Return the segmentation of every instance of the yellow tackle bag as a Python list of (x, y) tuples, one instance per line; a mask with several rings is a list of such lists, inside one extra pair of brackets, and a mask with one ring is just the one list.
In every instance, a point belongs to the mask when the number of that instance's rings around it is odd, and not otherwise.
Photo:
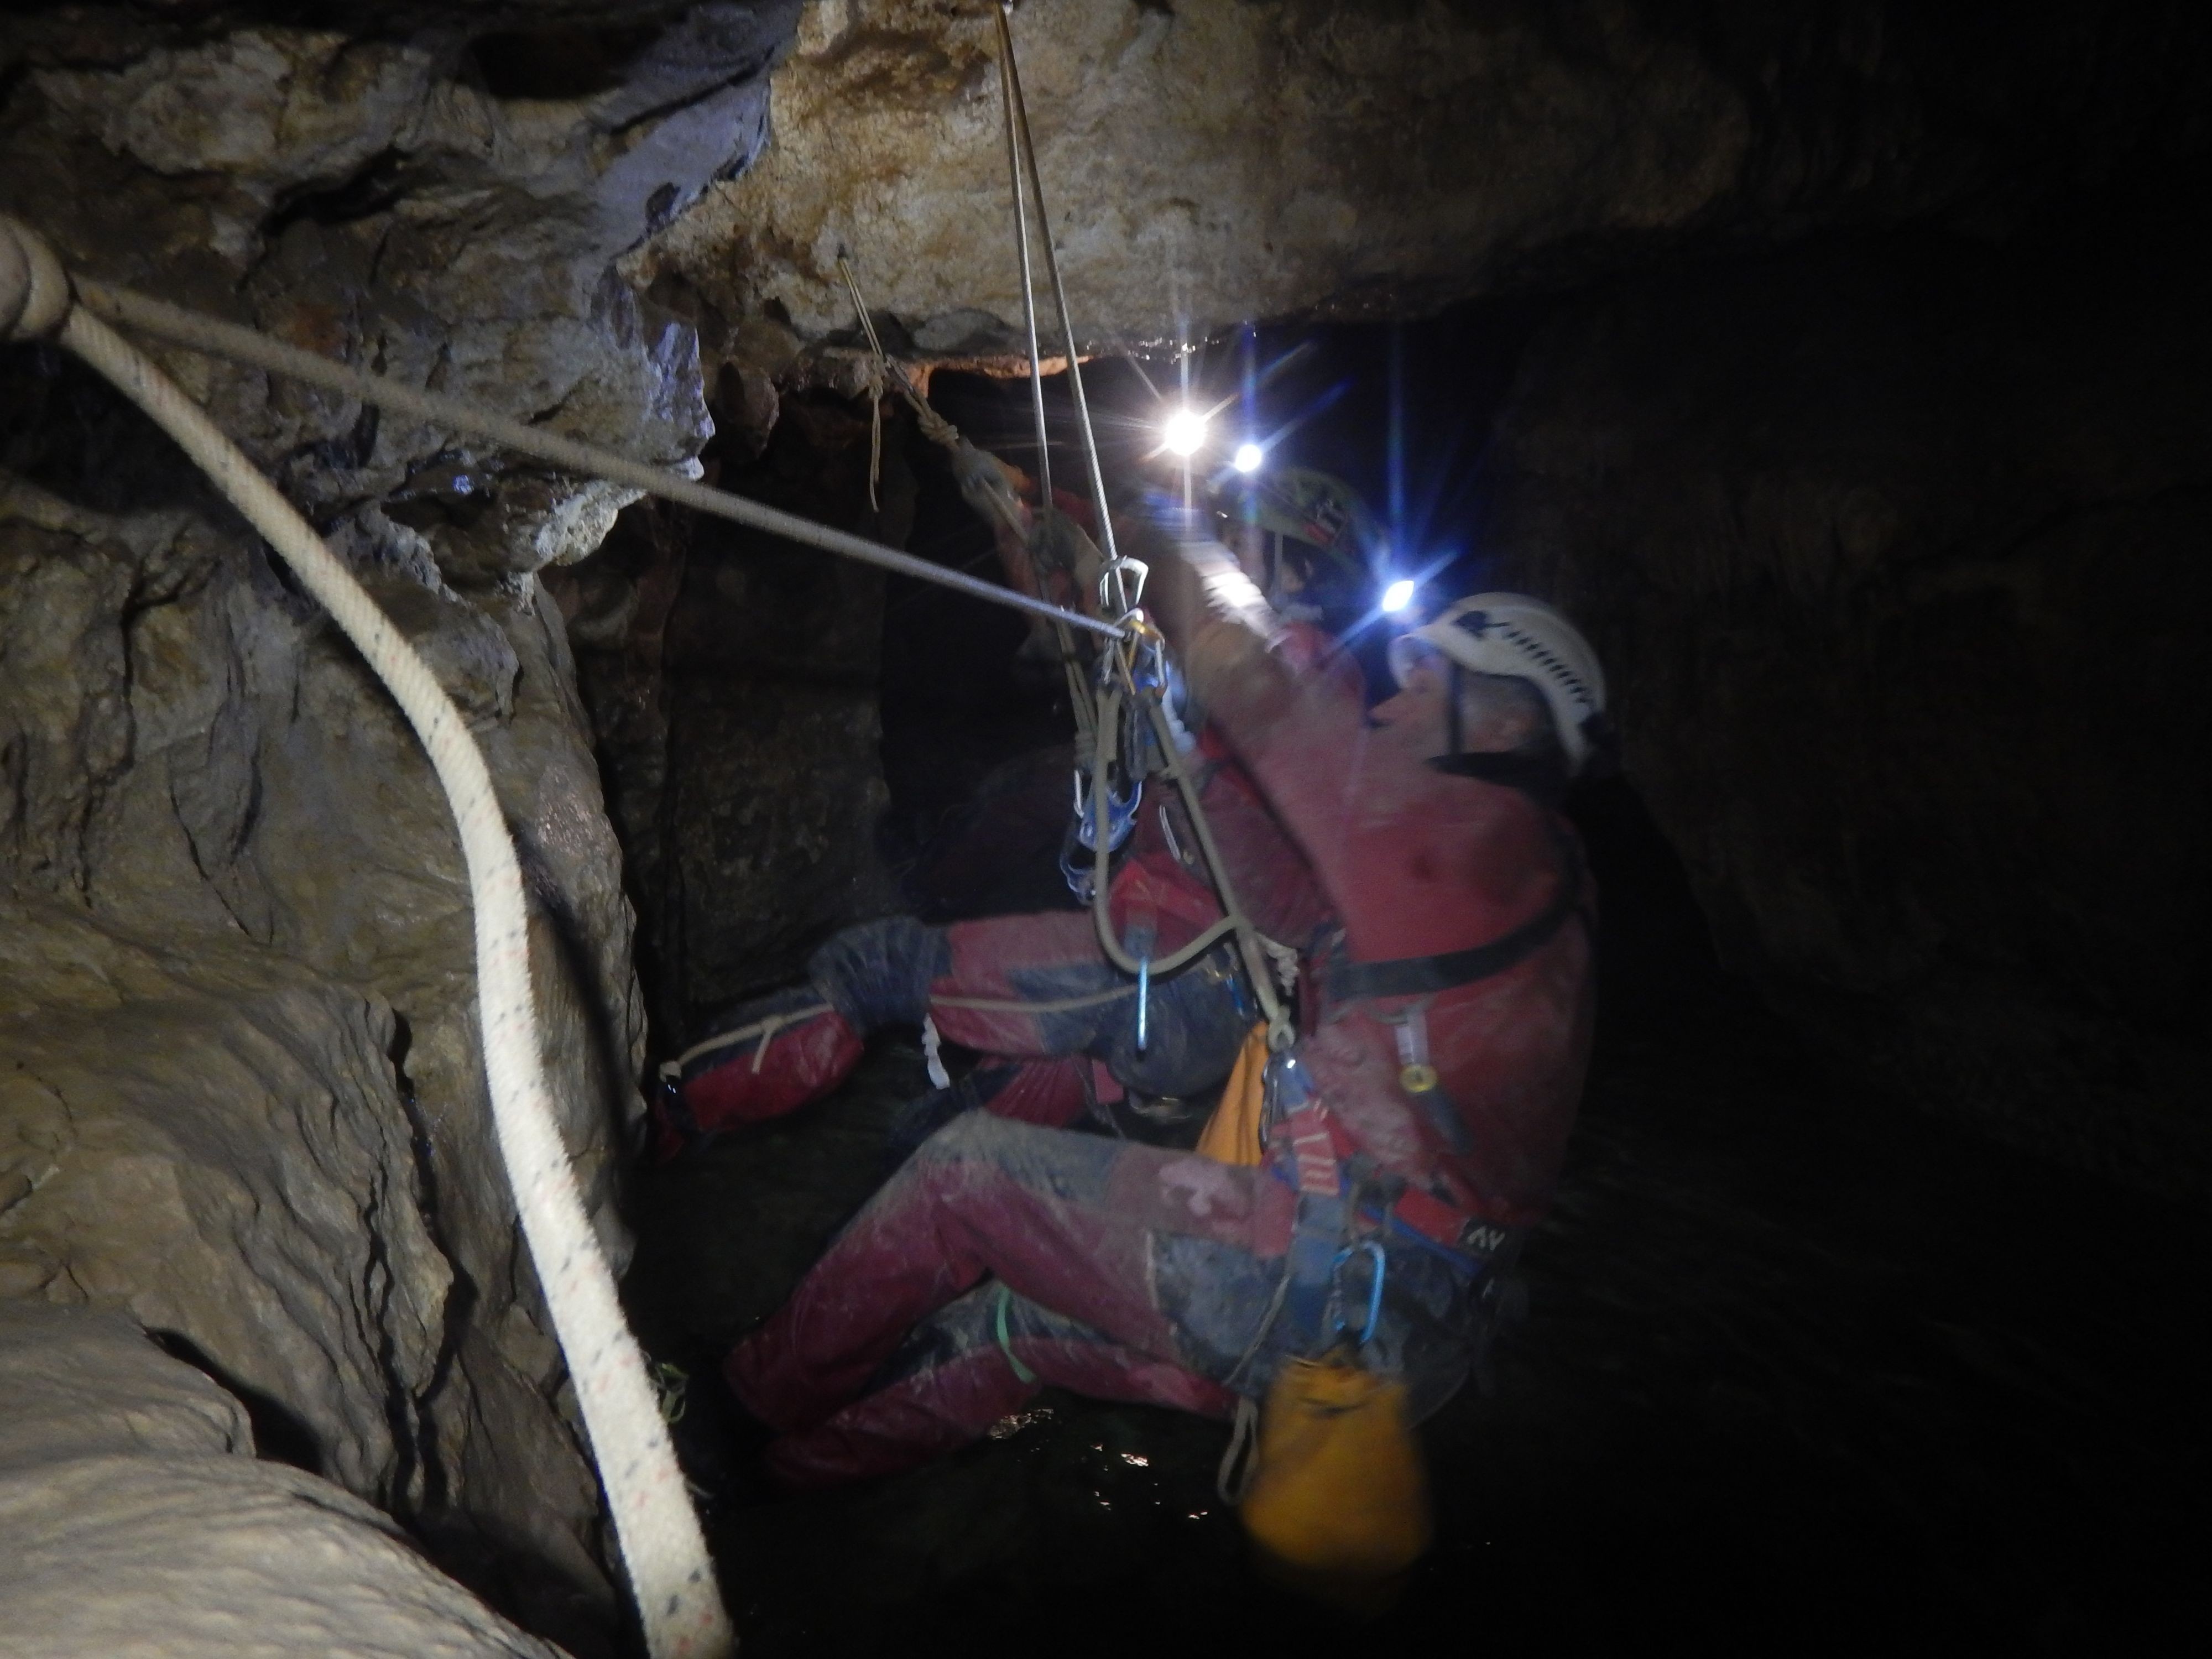
[(1241, 1515), (1261, 1576), (1323, 1602), (1370, 1617), (1389, 1611), (1431, 1539), (1431, 1522), (1423, 1458), (1408, 1415), (1404, 1382), (1333, 1357), (1287, 1362), (1276, 1377), (1261, 1408), (1255, 1471), (1241, 1504)]
[[(1360, 1366), (1347, 1346), (1322, 1360), (1289, 1360), (1277, 1375), (1259, 1412), (1257, 1441), (1239, 1508), (1259, 1572), (1282, 1585), (1328, 1604), (1370, 1617), (1389, 1611), (1431, 1540), (1431, 1522), (1423, 1457), (1409, 1418), (1404, 1382)], [(1265, 1024), (1248, 1035), (1221, 1098), (1197, 1143), (1199, 1152), (1224, 1164), (1253, 1168), (1262, 1163), (1264, 1085), (1269, 1055)], [(1224, 1484), (1239, 1448), (1233, 1444), (1224, 1470)]]

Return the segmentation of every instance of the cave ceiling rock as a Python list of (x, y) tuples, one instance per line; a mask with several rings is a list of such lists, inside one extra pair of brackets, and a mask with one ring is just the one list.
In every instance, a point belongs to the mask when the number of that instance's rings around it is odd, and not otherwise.
[[(1030, 0), (1013, 18), (1027, 102), (1079, 332), (1086, 345), (1201, 336), (1238, 319), (1315, 311), (1431, 306), (1494, 281), (1534, 252), (1570, 239), (1660, 230), (1691, 223), (1736, 188), (1751, 138), (1749, 114), (1734, 86), (1686, 45), (1646, 27), (1628, 4), (1576, 8), (1584, 38), (1576, 44), (1522, 7)], [(869, 302), (898, 315), (926, 352), (1012, 351), (1021, 317), (990, 10), (915, 0), (816, 0), (775, 82), (775, 138), (755, 167), (708, 191), (641, 256), (649, 269), (678, 270), (734, 318), (778, 307), (810, 338), (851, 324), (835, 259), (848, 247)]]
[[(611, 264), (721, 175), (743, 168), (765, 140), (768, 105), (763, 69), (788, 33), (792, 5), (708, 4), (679, 13), (595, 89), (567, 84), (532, 57), (527, 36), (489, 73), (462, 17), (385, 36), (263, 26), (165, 44), (125, 28), (89, 43), (58, 23), (26, 30), (28, 93), (15, 99), (9, 149), (43, 160), (14, 181), (10, 205), (92, 274), (254, 322), (283, 337), (665, 464), (694, 455), (709, 431), (690, 331), (665, 314), (644, 312)], [(275, 467), (319, 523), (405, 488), (411, 475), (447, 461), (444, 434), (363, 410), (355, 402), (155, 349), (256, 459)], [(617, 505), (604, 486), (479, 456), (471, 483), (495, 494), (502, 472), (520, 473), (529, 509), (453, 556), (459, 580), (481, 580), (490, 541), (494, 570), (517, 573), (589, 552)]]
[[(2190, 139), (2200, 103), (2187, 76), (2202, 33), (2185, 4), (2041, 8), (2001, 29), (1973, 12), (1857, 0), (1809, 10), (1745, 0), (1503, 0), (1479, 5), (1427, 0), (1024, 0), (1012, 20), (1047, 199), (1084, 349), (1170, 344), (1250, 319), (1419, 316), (1455, 300), (1514, 289), (1572, 288), (1685, 250), (1755, 246), (1824, 230), (1940, 219), (1997, 234), (2037, 203)], [(810, 0), (788, 59), (774, 73), (774, 136), (750, 168), (716, 183), (626, 262), (643, 286), (686, 285), (732, 329), (768, 317), (817, 342), (853, 325), (836, 258), (849, 251), (866, 297), (927, 360), (1018, 362), (1024, 349), (991, 9), (923, 0)]]

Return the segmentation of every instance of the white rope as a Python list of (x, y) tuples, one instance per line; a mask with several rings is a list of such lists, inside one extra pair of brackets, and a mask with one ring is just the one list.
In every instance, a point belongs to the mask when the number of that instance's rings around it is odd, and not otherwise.
[[(484, 758), (460, 715), (422, 659), (310, 526), (212, 421), (144, 356), (84, 310), (40, 289), (52, 256), (27, 229), (0, 217), (0, 326), (27, 338), (60, 324), (59, 342), (94, 368), (167, 432), (293, 569), (392, 695), (426, 749), (459, 829), (474, 911), (479, 1014), (495, 1131), (517, 1210), (574, 1383), (650, 1652), (658, 1659), (721, 1659), (735, 1641), (652, 1385), (617, 1301), (615, 1279), (588, 1218), (556, 1122), (543, 1065), (529, 963), (529, 920), (520, 871)], [(10, 287), (18, 258), (30, 273), (28, 300), (14, 301)]]

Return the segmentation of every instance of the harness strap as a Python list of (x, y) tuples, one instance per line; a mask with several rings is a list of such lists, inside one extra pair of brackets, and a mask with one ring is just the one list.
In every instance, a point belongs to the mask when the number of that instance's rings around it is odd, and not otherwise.
[(1482, 1220), (1472, 1212), (1446, 1202), (1418, 1188), (1408, 1186), (1389, 1206), (1390, 1218), (1409, 1231), (1450, 1251), (1469, 1256), (1479, 1263), (1505, 1243), (1510, 1235), (1508, 1228)]
[[(1319, 1330), (1334, 1278), (1337, 1255), (1347, 1240), (1346, 1225), (1356, 1218), (1346, 1194), (1361, 1155), (1342, 1127), (1292, 1067), (1278, 1071), (1275, 1103), (1291, 1148), (1290, 1169), (1273, 1165), (1278, 1176), (1295, 1186), (1303, 1199), (1300, 1220), (1291, 1244), (1290, 1308), (1301, 1329)], [(1512, 1229), (1485, 1218), (1473, 1210), (1409, 1184), (1397, 1188), (1382, 1207), (1384, 1220), (1479, 1271), (1510, 1240)]]
[(1496, 939), (1468, 949), (1436, 955), (1364, 963), (1351, 960), (1340, 933), (1331, 945), (1328, 960), (1326, 991), (1333, 1001), (1432, 994), (1503, 974), (1544, 947), (1578, 911), (1583, 894), (1581, 859), (1561, 835), (1561, 875), (1553, 900), (1542, 913)]
[(1347, 1217), (1342, 1196), (1342, 1173), (1328, 1116), (1292, 1054), (1279, 1054), (1269, 1068), (1271, 1103), (1286, 1133), (1291, 1153), (1290, 1177), (1301, 1196), (1298, 1223), (1290, 1243), (1284, 1309), (1302, 1341), (1315, 1345), (1324, 1340), (1328, 1304), (1334, 1288), (1337, 1253), (1345, 1241)]
[(1445, 775), (1462, 776), (1516, 789), (1547, 806), (1557, 806), (1566, 796), (1570, 781), (1564, 761), (1555, 753), (1531, 756), (1509, 751), (1458, 751), (1429, 760), (1427, 766)]

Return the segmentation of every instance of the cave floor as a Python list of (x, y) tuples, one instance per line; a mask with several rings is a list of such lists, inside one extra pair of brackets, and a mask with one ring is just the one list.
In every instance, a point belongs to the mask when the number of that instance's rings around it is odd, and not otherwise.
[[(1032, 1650), (1064, 1654), (1304, 1651), (1376, 1639), (1473, 1645), (1535, 1640), (1607, 1652), (1659, 1640), (1730, 1652), (2064, 1652), (2140, 1647), (2205, 1619), (2206, 1438), (2197, 1404), (2211, 1265), (2202, 1222), (2034, 1163), (1919, 1115), (1840, 1100), (1794, 1042), (1741, 994), (1723, 986), (1606, 1028), (1554, 1213), (1524, 1255), (1529, 1313), (1503, 1336), (1489, 1392), (1471, 1388), (1427, 1425), (1439, 1538), (1398, 1613), (1363, 1631), (1277, 1595), (1245, 1571), (1237, 1527), (1212, 1490), (1224, 1429), (1197, 1419), (1048, 1394), (998, 1437), (905, 1476), (842, 1492), (735, 1502), (713, 1522), (733, 1608), (752, 1655)], [(829, 1101), (643, 1177), (631, 1299), (649, 1346), (701, 1363), (771, 1307), (883, 1171), (886, 1132), (899, 1103), (923, 1087), (919, 1053), (888, 1045)]]

